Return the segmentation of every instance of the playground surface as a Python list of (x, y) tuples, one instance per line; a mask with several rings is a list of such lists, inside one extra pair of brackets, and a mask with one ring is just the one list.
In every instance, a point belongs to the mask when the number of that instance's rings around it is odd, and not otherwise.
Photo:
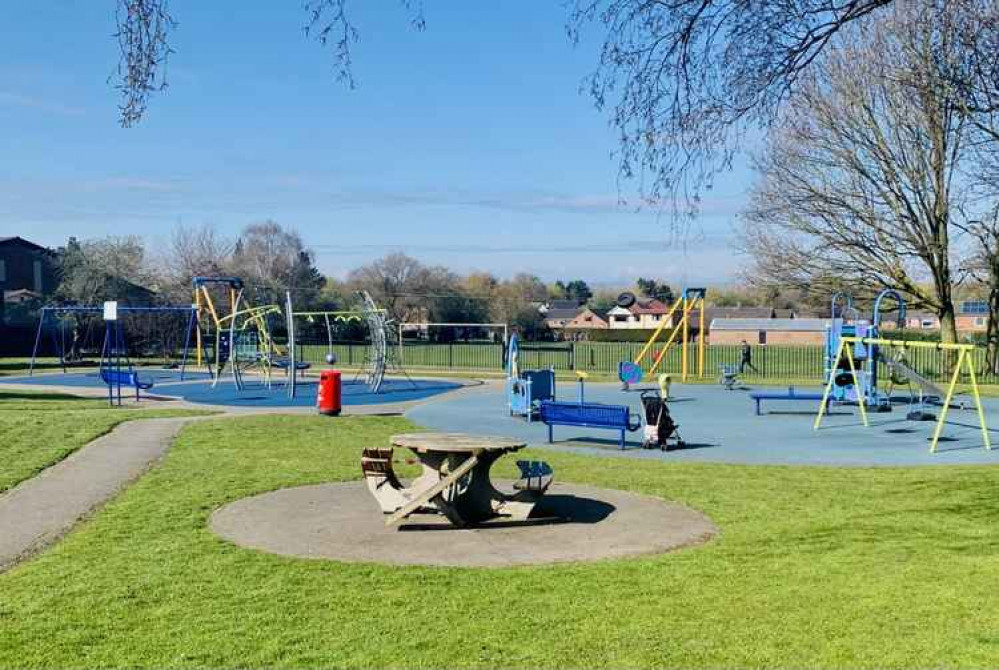
[[(605, 456), (679, 462), (707, 462), (744, 464), (867, 466), (999, 464), (999, 449), (986, 451), (970, 398), (959, 397), (954, 402), (964, 402), (970, 409), (951, 409), (936, 453), (928, 452), (935, 421), (908, 421), (906, 398), (896, 397), (892, 413), (869, 413), (870, 427), (863, 427), (856, 407), (835, 404), (819, 430), (812, 430), (818, 401), (780, 401), (764, 403), (762, 416), (755, 416), (749, 387), (739, 386), (730, 391), (715, 385), (673, 385), (670, 410), (687, 447), (666, 451), (640, 449), (641, 431), (627, 434), (627, 450), (619, 450), (615, 431), (556, 425), (553, 429), (556, 449)], [(509, 416), (506, 392), (499, 384), (478, 391), (444, 398), (409, 409), (406, 417), (429, 430), (507, 435), (541, 447), (549, 446), (547, 427), (539, 421), (531, 422)], [(630, 406), (632, 413), (641, 412), (640, 393), (646, 385), (622, 392), (620, 384), (586, 383), (585, 401)], [(558, 400), (570, 403), (578, 397), (575, 383), (559, 382), (557, 392)], [(983, 399), (987, 421), (999, 421), (999, 399)], [(796, 391), (821, 393), (821, 388), (796, 387)], [(998, 424), (989, 429), (994, 437)]]
[[(258, 378), (246, 377), (243, 390), (237, 389), (231, 379), (223, 377), (213, 389), (208, 372), (186, 371), (181, 379), (181, 371), (177, 369), (139, 368), (140, 378), (154, 382), (154, 387), (142, 395), (163, 398), (179, 399), (190, 403), (215, 406), (252, 408), (315, 407), (318, 383), (315, 377), (300, 379), (295, 399), (287, 396), (283, 378), (274, 382), (270, 389)], [(460, 388), (462, 384), (454, 381), (434, 379), (385, 378), (379, 393), (372, 393), (362, 378), (355, 379), (345, 372), (342, 384), (342, 405), (347, 406), (376, 405), (417, 401)], [(29, 385), (47, 388), (82, 388), (107, 389), (95, 370), (2, 377), (0, 385)], [(133, 390), (122, 386), (122, 396), (134, 394)]]

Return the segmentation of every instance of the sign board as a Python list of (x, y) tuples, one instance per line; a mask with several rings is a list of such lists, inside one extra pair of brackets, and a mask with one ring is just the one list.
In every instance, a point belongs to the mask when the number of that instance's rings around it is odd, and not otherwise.
[(103, 317), (105, 321), (117, 321), (118, 317), (118, 301), (105, 301), (103, 305)]

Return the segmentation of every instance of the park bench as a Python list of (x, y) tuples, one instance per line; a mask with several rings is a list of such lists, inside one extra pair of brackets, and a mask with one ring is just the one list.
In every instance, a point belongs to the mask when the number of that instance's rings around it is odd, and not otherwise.
[(620, 430), (620, 448), (625, 449), (625, 431), (634, 431), (641, 427), (640, 421), (632, 423), (629, 406), (588, 403), (543, 401), (540, 406), (540, 418), (548, 427), (549, 442), (553, 442), (553, 425), (561, 425)]
[(762, 415), (761, 409), (761, 405), (764, 400), (785, 401), (821, 401), (823, 398), (823, 394), (814, 392), (799, 392), (792, 386), (785, 391), (754, 391), (750, 393), (750, 397), (755, 401), (755, 412), (757, 416)]
[(130, 387), (135, 389), (136, 399), (138, 402), (140, 395), (140, 390), (148, 390), (154, 387), (153, 381), (141, 379), (135, 371), (122, 371), (103, 369), (100, 372), (100, 377), (104, 383), (110, 386), (123, 386)]

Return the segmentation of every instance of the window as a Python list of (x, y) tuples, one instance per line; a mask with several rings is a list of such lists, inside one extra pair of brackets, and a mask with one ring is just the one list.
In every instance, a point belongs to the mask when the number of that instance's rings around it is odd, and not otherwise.
[(986, 319), (983, 317), (976, 317), (974, 320), (974, 326), (977, 327), (985, 327), (986, 323)]
[(966, 300), (961, 303), (959, 311), (963, 314), (988, 314), (988, 306), (986, 301), (981, 299), (977, 299), (975, 300)]
[(628, 316), (622, 315), (615, 315), (614, 317), (614, 321), (617, 322), (627, 322), (629, 318)]
[(767, 331), (761, 329), (758, 333), (758, 343), (761, 345), (765, 345), (767, 342)]
[(935, 322), (930, 319), (923, 319), (920, 323), (921, 328), (926, 329), (931, 329), (935, 327)]

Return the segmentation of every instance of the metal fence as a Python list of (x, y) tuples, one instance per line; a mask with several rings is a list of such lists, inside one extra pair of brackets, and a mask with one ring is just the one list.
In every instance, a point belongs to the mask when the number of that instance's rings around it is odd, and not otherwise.
[[(633, 361), (643, 347), (642, 343), (618, 342), (570, 342), (566, 343), (522, 343), (520, 349), (520, 369), (550, 368), (563, 372), (578, 370), (595, 373), (615, 374), (620, 361)], [(394, 353), (404, 367), (413, 368), (502, 371), (505, 364), (505, 350), (503, 344), (488, 342), (427, 343), (407, 341), (400, 352), (397, 346)], [(752, 345), (751, 365), (746, 367), (740, 376), (745, 381), (785, 380), (818, 384), (824, 380), (825, 348), (817, 345)], [(928, 380), (944, 383), (948, 381), (954, 363), (953, 352), (912, 348), (905, 351), (907, 364)], [(722, 365), (739, 366), (742, 351), (739, 345), (706, 346), (704, 372), (707, 378), (716, 378)], [(363, 342), (335, 342), (331, 348), (343, 366), (360, 366), (366, 364), (369, 344)], [(322, 364), (330, 347), (326, 342), (299, 344), (300, 357), (305, 361), (317, 365)], [(677, 375), (681, 374), (682, 356), (680, 348), (675, 346), (667, 351), (657, 371)], [(999, 384), (999, 374), (984, 369), (984, 349), (977, 349), (974, 353), (980, 383)], [(697, 347), (688, 348), (688, 371), (697, 376)], [(647, 374), (662, 347), (654, 347), (642, 363)], [(891, 379), (891, 371), (881, 364), (878, 371), (884, 380)], [(882, 352), (890, 356), (889, 349)]]

